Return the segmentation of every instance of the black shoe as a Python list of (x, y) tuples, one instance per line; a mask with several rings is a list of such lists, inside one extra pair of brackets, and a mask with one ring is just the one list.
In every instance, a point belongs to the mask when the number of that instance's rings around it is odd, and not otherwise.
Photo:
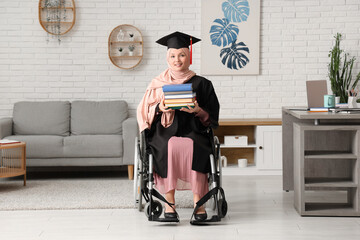
[(177, 218), (177, 214), (174, 212), (169, 213), (165, 212), (164, 213), (164, 217), (167, 218)]
[(206, 213), (201, 213), (199, 214), (195, 213), (194, 216), (195, 220), (199, 221), (203, 221), (207, 219), (207, 213), (205, 212)]

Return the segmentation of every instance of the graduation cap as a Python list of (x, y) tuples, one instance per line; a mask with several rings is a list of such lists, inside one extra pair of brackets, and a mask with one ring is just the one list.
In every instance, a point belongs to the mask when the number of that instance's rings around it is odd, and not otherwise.
[(161, 44), (159, 45), (167, 46), (169, 50), (169, 48), (173, 48), (177, 49), (184, 48), (186, 47), (187, 49), (190, 45), (190, 64), (192, 64), (192, 44), (194, 44), (197, 42), (202, 41), (199, 39), (184, 33), (182, 33), (178, 31), (163, 37), (156, 41), (156, 43)]

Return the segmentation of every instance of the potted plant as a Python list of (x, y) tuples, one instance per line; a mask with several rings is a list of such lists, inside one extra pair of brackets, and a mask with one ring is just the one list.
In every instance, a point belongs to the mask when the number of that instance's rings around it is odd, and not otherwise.
[(131, 32), (129, 32), (129, 41), (134, 41), (134, 34)]
[(128, 47), (129, 51), (129, 56), (133, 56), (133, 52), (135, 48), (135, 46), (133, 45), (131, 45)]
[(360, 78), (360, 72), (352, 83), (352, 71), (353, 65), (355, 61), (355, 57), (350, 58), (348, 53), (345, 53), (340, 47), (340, 43), (342, 36), (339, 32), (334, 37), (336, 41), (334, 46), (330, 52), (329, 51), (330, 62), (328, 66), (328, 70), (329, 70), (328, 74), (331, 84), (331, 88), (334, 95), (340, 97), (340, 103), (348, 103), (348, 91), (355, 89)]
[(121, 57), (123, 54), (123, 48), (121, 47), (118, 48), (119, 54)]

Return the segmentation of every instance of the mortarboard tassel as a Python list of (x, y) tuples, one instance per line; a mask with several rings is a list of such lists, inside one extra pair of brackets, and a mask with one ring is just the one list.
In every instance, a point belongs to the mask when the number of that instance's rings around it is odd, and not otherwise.
[(192, 63), (192, 37), (190, 37), (190, 66)]

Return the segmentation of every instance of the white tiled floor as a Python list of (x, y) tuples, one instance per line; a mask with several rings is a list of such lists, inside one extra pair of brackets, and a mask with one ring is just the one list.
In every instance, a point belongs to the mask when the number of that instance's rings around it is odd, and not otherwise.
[(57, 210), (51, 211), (47, 210), (35, 211), (0, 211), (0, 239), (63, 239), (128, 239), (185, 240), (234, 239), (247, 239), (251, 240), (262, 239), (335, 239), (360, 239), (360, 218), (320, 217), (300, 217), (293, 207), (292, 192), (287, 193), (282, 191), (281, 176), (225, 176), (224, 181), (224, 187), (229, 207), (228, 215), (218, 224), (210, 226), (190, 226), (189, 221), (192, 209), (178, 209), (181, 219), (180, 224), (164, 224), (153, 222), (148, 222), (143, 212), (139, 212), (134, 209), (109, 209), (87, 210)]

